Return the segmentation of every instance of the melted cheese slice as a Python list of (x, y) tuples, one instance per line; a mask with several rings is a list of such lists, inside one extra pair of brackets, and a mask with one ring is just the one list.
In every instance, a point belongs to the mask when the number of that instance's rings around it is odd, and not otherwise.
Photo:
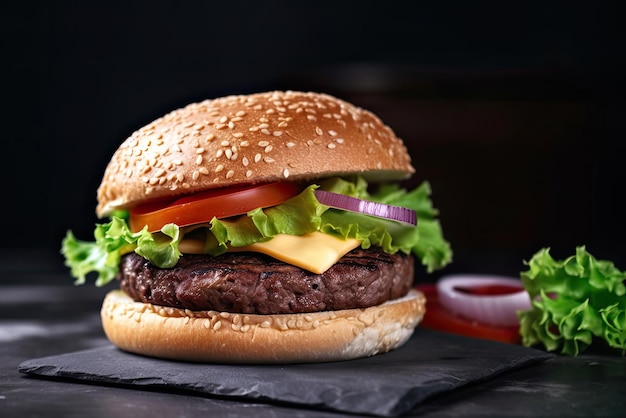
[[(301, 236), (279, 234), (269, 241), (257, 243), (243, 247), (231, 247), (228, 251), (235, 252), (251, 251), (266, 254), (276, 259), (302, 268), (317, 274), (322, 274), (348, 252), (361, 245), (361, 240), (351, 239), (345, 240), (319, 232), (315, 232)], [(183, 240), (178, 248), (184, 253), (202, 253), (202, 243), (191, 240)]]
[(265, 242), (255, 243), (249, 246), (237, 248), (236, 251), (251, 251), (263, 253), (279, 260), (302, 268), (317, 274), (321, 274), (329, 268), (348, 252), (361, 245), (361, 240), (349, 239), (345, 240), (326, 234), (319, 232), (314, 232), (302, 236), (298, 236), (283, 234), (278, 234), (272, 239)]

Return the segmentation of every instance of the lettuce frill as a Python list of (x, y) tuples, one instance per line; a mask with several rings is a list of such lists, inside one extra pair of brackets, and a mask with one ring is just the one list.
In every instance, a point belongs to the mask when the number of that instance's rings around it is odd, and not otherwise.
[[(362, 248), (376, 246), (391, 254), (401, 251), (408, 254), (413, 252), (429, 272), (439, 269), (451, 262), (452, 252), (448, 242), (444, 239), (437, 214), (430, 200), (430, 185), (426, 182), (409, 192), (396, 185), (386, 185), (370, 195), (366, 181), (359, 177), (350, 180), (335, 178), (311, 185), (298, 195), (279, 205), (263, 209), (256, 209), (240, 216), (223, 219), (214, 219), (209, 223), (180, 228), (173, 224), (165, 225), (159, 232), (151, 233), (145, 228), (138, 232), (131, 232), (124, 216), (113, 216), (109, 222), (96, 225), (94, 233), (95, 241), (79, 241), (70, 230), (63, 241), (61, 251), (77, 284), (85, 283), (87, 275), (96, 273), (96, 285), (103, 286), (116, 278), (121, 255), (134, 251), (160, 268), (170, 268), (176, 265), (181, 254), (179, 244), (185, 236), (203, 240), (206, 254), (216, 256), (228, 251), (228, 247), (242, 247), (269, 240), (277, 234), (301, 235), (317, 231), (345, 238), (355, 238), (362, 241)], [(320, 203), (315, 197), (314, 192), (317, 188), (382, 203), (410, 208), (417, 212), (418, 224), (414, 226), (363, 214), (330, 208)]]
[(550, 254), (547, 248), (536, 253), (528, 263), (529, 270), (521, 273), (521, 281), (531, 297), (532, 305), (531, 310), (519, 312), (520, 330), (523, 344), (527, 346), (543, 345), (547, 351), (559, 350), (563, 354), (576, 356), (584, 351), (595, 341), (603, 341), (607, 346), (619, 350), (623, 356), (626, 352), (626, 273), (619, 270), (609, 261), (596, 259), (583, 246), (576, 248), (576, 254), (563, 260), (555, 260)]

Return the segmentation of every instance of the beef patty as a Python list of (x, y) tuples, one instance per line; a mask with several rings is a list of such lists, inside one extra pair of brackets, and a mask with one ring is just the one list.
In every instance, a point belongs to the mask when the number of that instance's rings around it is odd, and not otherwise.
[(227, 253), (218, 257), (198, 255), (183, 255), (175, 267), (168, 269), (158, 268), (134, 252), (123, 256), (118, 280), (122, 289), (136, 301), (158, 305), (195, 310), (210, 310), (252, 314), (299, 313), (370, 307), (405, 295), (413, 285), (414, 262), (412, 256), (398, 253), (393, 255), (387, 254), (376, 248), (365, 249), (358, 248), (345, 255), (341, 260), (322, 274), (316, 274), (257, 253)]

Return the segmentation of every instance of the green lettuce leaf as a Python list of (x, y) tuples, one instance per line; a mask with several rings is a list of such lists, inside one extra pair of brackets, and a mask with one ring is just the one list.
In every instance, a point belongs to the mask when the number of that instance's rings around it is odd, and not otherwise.
[[(205, 253), (216, 256), (227, 251), (229, 247), (241, 247), (268, 240), (277, 234), (300, 235), (318, 231), (342, 237), (362, 240), (362, 247), (378, 246), (388, 253), (402, 252), (415, 254), (430, 273), (451, 263), (452, 252), (448, 243), (443, 237), (441, 228), (429, 198), (430, 186), (426, 182), (413, 191), (408, 192), (395, 186), (387, 186), (370, 195), (366, 181), (359, 177), (352, 179), (333, 178), (324, 181), (319, 185), (311, 185), (298, 195), (279, 205), (270, 208), (254, 210), (245, 215), (224, 219), (213, 219), (210, 223), (181, 228), (173, 224), (165, 225), (160, 232), (150, 233), (145, 230), (135, 233), (131, 232), (123, 218), (114, 216), (111, 222), (97, 225), (94, 234), (95, 242), (78, 241), (69, 230), (62, 244), (62, 252), (78, 284), (84, 283), (87, 274), (94, 272), (97, 276), (96, 285), (104, 285), (115, 278), (120, 259), (123, 254), (134, 251), (161, 268), (169, 268), (175, 266), (181, 254), (177, 247), (186, 234), (204, 240)], [(394, 205), (401, 205), (416, 210), (418, 215), (418, 227), (357, 213), (330, 208), (319, 203), (314, 192), (317, 188)]]
[(519, 312), (520, 330), (523, 344), (527, 346), (543, 345), (548, 351), (560, 350), (563, 354), (576, 356), (585, 350), (596, 340), (602, 341), (610, 347), (621, 350), (622, 356), (626, 351), (626, 273), (617, 269), (611, 261), (598, 260), (588, 253), (584, 246), (576, 247), (576, 254), (563, 260), (556, 260), (551, 256), (548, 247), (538, 251), (527, 264), (529, 269), (521, 274), (521, 280), (532, 301), (532, 306), (530, 310)]

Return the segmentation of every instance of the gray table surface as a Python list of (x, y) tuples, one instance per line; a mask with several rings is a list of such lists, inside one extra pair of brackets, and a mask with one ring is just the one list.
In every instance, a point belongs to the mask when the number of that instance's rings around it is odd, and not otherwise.
[[(97, 288), (91, 285), (75, 287), (65, 273), (39, 273), (17, 277), (11, 272), (3, 272), (0, 281), (0, 415), (4, 417), (30, 417), (43, 416), (66, 417), (141, 417), (146, 416), (207, 417), (267, 416), (274, 417), (326, 417), (353, 416), (338, 413), (262, 403), (252, 403), (198, 396), (182, 393), (168, 393), (27, 377), (17, 372), (18, 365), (25, 360), (102, 346), (108, 343), (101, 329), (98, 312), (103, 295), (110, 288)], [(591, 350), (576, 358), (559, 356), (538, 365), (509, 372), (491, 379), (427, 401), (411, 412), (409, 416), (434, 417), (524, 417), (565, 416), (569, 417), (624, 416), (626, 405), (626, 357)]]

